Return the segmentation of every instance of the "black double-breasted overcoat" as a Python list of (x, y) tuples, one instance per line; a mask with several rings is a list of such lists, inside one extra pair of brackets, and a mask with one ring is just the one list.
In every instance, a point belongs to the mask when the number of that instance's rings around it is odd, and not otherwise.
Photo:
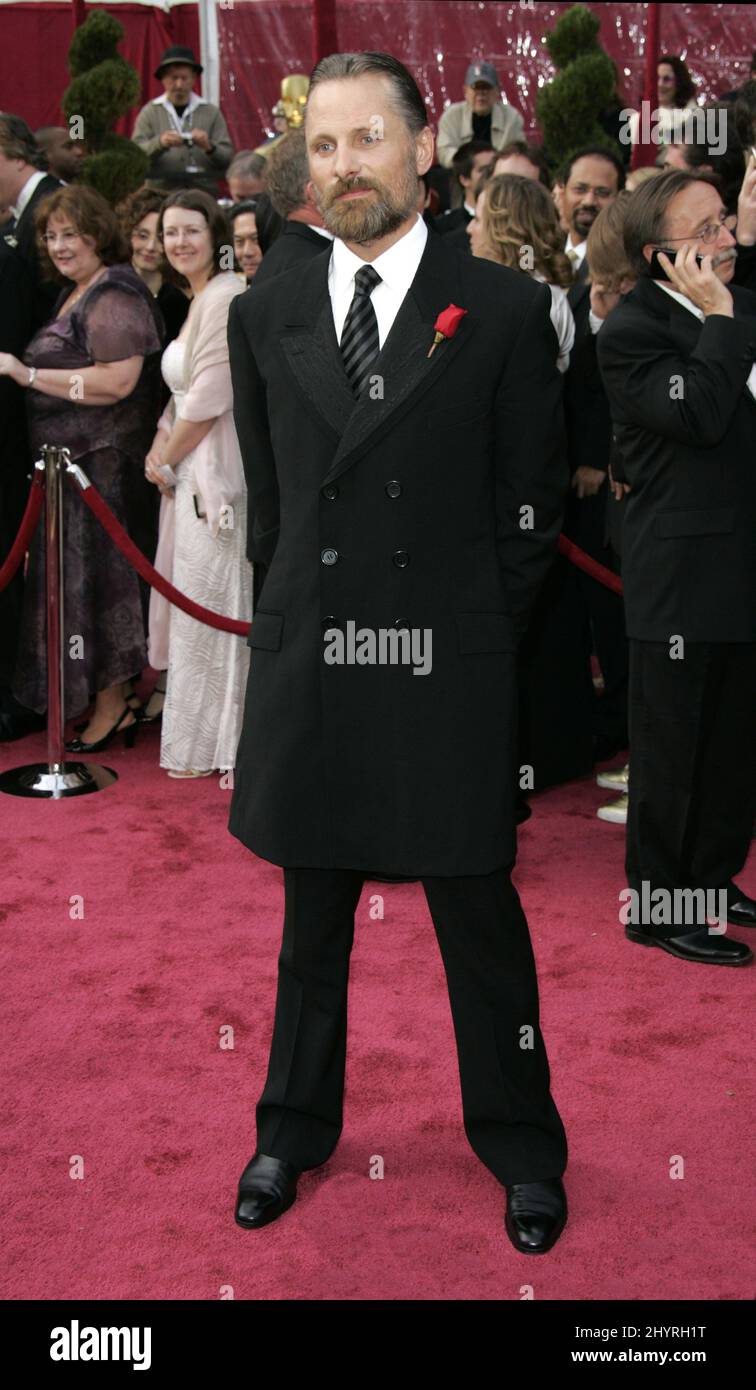
[[(420, 264), (372, 371), (372, 387), (355, 401), (342, 364), (328, 288), (329, 255), (320, 256), (235, 299), (230, 311), (229, 338), (235, 417), (248, 487), (250, 559), (268, 567), (250, 632), (251, 659), (228, 828), (257, 855), (284, 866), (363, 869), (415, 876), (484, 874), (513, 861), (516, 763), (516, 648), (533, 598), (552, 561), (568, 484), (556, 339), (550, 320), (550, 290), (526, 275), (450, 249), (430, 231)], [(426, 675), (405, 664), (329, 664), (325, 657), (333, 628), (348, 634), (350, 621), (358, 629), (430, 631), (432, 662)], [(451, 303), (466, 310), (457, 331), (430, 353), (437, 316)]]

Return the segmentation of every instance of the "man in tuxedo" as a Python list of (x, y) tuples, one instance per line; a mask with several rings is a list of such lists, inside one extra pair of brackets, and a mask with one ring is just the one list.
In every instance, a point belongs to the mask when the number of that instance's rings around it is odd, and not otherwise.
[(60, 291), (60, 285), (43, 278), (37, 250), (35, 219), (36, 210), (42, 200), (62, 186), (61, 181), (45, 172), (46, 158), (37, 145), (33, 133), (22, 118), (8, 113), (0, 113), (0, 206), (10, 206), (13, 220), (5, 235), (6, 243), (24, 259), (31, 274), (33, 285), (33, 327), (35, 331), (49, 318)]
[(753, 457), (756, 428), (756, 295), (732, 284), (736, 242), (714, 178), (675, 170), (641, 185), (628, 201), (624, 221), (625, 249), (638, 283), (606, 320), (597, 338), (598, 360), (629, 485), (623, 533), (623, 582), (630, 651), (630, 773), (625, 872), (639, 909), (623, 918), (628, 939), (698, 963), (738, 965), (753, 959), (749, 946), (707, 928), (698, 889), (714, 891), (705, 904), (718, 918), (724, 901), (729, 922), (756, 927), (756, 904), (733, 881), (749, 853), (756, 801), (756, 473)]
[[(23, 389), (6, 375), (0, 378), (0, 565), (4, 561), (16, 537), (29, 493), (31, 466)], [(21, 566), (13, 579), (0, 593), (0, 742), (22, 737), (40, 727), (40, 717), (18, 704), (11, 692), (21, 625), (24, 577)], [(31, 336), (32, 296), (31, 277), (24, 262), (4, 241), (0, 240), (0, 352), (21, 356)]]
[(441, 235), (464, 234), (475, 213), (474, 189), (483, 171), (493, 165), (495, 154), (493, 146), (485, 140), (471, 140), (465, 144), (455, 153), (452, 163), (452, 170), (462, 194), (462, 204), (442, 214), (436, 219), (435, 228)]
[(566, 236), (565, 253), (573, 264), (575, 274), (582, 279), (587, 271), (584, 262), (588, 234), (601, 209), (609, 203), (624, 185), (625, 175), (621, 161), (610, 149), (599, 146), (586, 146), (573, 153), (555, 180), (553, 195)]
[[(45, 159), (28, 125), (18, 116), (0, 112), (0, 206), (10, 208), (11, 218), (3, 230), (3, 254), (0, 258), (0, 290), (3, 299), (0, 314), (1, 349), (20, 357), (34, 331), (49, 317), (60, 287), (43, 279), (36, 247), (35, 213), (40, 201), (62, 184), (44, 172)], [(3, 476), (0, 485), (0, 552), (4, 557), (16, 534), (28, 493), (30, 469), (24, 404), (11, 382), (2, 388), (2, 424), (0, 428), (0, 452)], [(24, 577), (19, 572), (0, 598), (0, 622), (3, 656), (0, 666), (0, 741), (19, 739), (44, 727), (45, 718), (21, 706), (10, 691), (19, 634)]]
[(286, 221), (283, 230), (265, 254), (255, 276), (255, 283), (259, 285), (300, 263), (331, 250), (332, 233), (323, 225), (323, 219), (314, 197), (314, 191), (310, 176), (304, 130), (290, 131), (276, 146), (268, 159), (267, 190), (274, 209)]
[(257, 1105), (257, 1150), (241, 1175), (235, 1213), (238, 1224), (253, 1229), (276, 1219), (295, 1200), (298, 1175), (327, 1161), (341, 1133), (346, 1039), (347, 982), (356, 908), (366, 878), (401, 875), (422, 880), (446, 970), (458, 1049), (465, 1132), (476, 1154), (506, 1188), (506, 1230), (518, 1250), (537, 1254), (552, 1247), (566, 1220), (564, 1127), (550, 1093), (549, 1065), (539, 1025), (537, 980), (527, 924), (510, 876), (515, 857), (516, 651), (531, 605), (554, 555), (564, 496), (561, 399), (548, 287), (514, 271), (449, 250), (418, 213), (418, 177), (432, 164), (433, 136), (417, 84), (390, 54), (331, 54), (313, 70), (304, 121), (311, 175), (326, 226), (335, 234), (332, 250), (239, 297), (230, 311), (229, 338), (235, 417), (247, 477), (252, 560), (269, 566), (248, 637), (252, 652), (229, 829), (256, 854), (284, 868), (285, 912), (274, 1029), (266, 1084)]

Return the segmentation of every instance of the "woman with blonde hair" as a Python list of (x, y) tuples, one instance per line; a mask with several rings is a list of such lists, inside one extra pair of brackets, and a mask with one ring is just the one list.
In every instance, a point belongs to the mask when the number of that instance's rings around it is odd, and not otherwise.
[(491, 176), (476, 188), (475, 215), (467, 228), (473, 254), (529, 274), (534, 278), (549, 285), (552, 298), (551, 317), (560, 346), (556, 364), (561, 373), (566, 371), (575, 335), (575, 324), (566, 293), (574, 281), (572, 268), (564, 250), (564, 236), (552, 198), (543, 185), (533, 179), (513, 174)]

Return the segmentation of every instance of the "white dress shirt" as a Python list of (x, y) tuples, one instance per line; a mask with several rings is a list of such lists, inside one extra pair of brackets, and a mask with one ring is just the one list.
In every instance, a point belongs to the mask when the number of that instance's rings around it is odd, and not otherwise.
[[(570, 353), (574, 344), (575, 332), (575, 324), (572, 310), (567, 297), (567, 292), (557, 285), (549, 284), (552, 300), (550, 315), (559, 342), (559, 351), (556, 361), (556, 366), (560, 372), (566, 371), (569, 364)], [(539, 282), (548, 283), (540, 272), (533, 271), (530, 276)]]
[(333, 234), (325, 228), (318, 225), (310, 224), (306, 224), (312, 231), (316, 232), (328, 240), (334, 240)]
[(31, 175), (22, 188), (18, 196), (16, 203), (10, 209), (17, 222), (31, 198), (38, 185), (46, 176), (44, 171), (37, 170)]
[(594, 335), (598, 333), (603, 324), (606, 320), (595, 314), (592, 308), (589, 308), (589, 325), (591, 333)]
[(354, 295), (356, 272), (370, 263), (383, 280), (372, 292), (371, 299), (377, 319), (380, 349), (382, 349), (397, 314), (415, 276), (426, 245), (428, 229), (423, 217), (418, 213), (415, 224), (407, 233), (371, 262), (366, 262), (349, 249), (342, 239), (335, 237), (329, 263), (328, 282), (337, 339), (340, 343), (347, 314)]
[[(654, 279), (653, 283), (691, 312), (703, 322), (705, 318), (703, 311), (686, 296), (667, 283)], [(756, 363), (754, 363), (746, 384), (754, 399), (756, 399)]]
[(568, 234), (566, 241), (564, 250), (573, 264), (575, 276), (579, 270), (586, 253), (587, 243), (586, 239), (576, 245), (573, 245)]

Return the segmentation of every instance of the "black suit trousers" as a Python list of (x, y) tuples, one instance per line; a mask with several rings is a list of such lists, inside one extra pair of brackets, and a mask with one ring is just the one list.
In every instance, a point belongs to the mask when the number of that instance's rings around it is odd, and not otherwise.
[[(618, 738), (623, 744), (627, 737), (628, 715), (628, 642), (625, 631), (624, 605), (621, 597), (584, 572), (578, 570), (577, 581), (582, 600), (589, 617), (593, 643), (604, 681), (603, 694), (593, 699), (594, 731), (598, 736)], [(605, 538), (608, 485), (606, 481), (595, 495), (581, 499), (574, 496), (569, 500), (564, 529), (566, 534), (589, 555), (610, 570), (615, 569), (614, 558)]]
[[(626, 854), (627, 885), (641, 893), (644, 879), (654, 888), (723, 888), (742, 868), (750, 848), (756, 800), (756, 643), (685, 643), (683, 659), (671, 659), (669, 643), (630, 641), (630, 767)], [(679, 926), (654, 927), (646, 922), (647, 928), (662, 935), (679, 935)]]
[[(536, 971), (527, 923), (508, 869), (501, 868), (488, 875), (422, 879), (442, 955), (448, 985), (458, 1053), (465, 1133), (475, 1153), (503, 1184), (541, 1180), (563, 1174), (568, 1159), (564, 1127), (550, 1092), (550, 1071), (540, 1027)], [(284, 872), (285, 909), (274, 1026), (267, 1078), (256, 1108), (258, 1150), (306, 1169), (324, 1164), (336, 1146), (342, 1129), (347, 1027), (347, 991), (355, 912), (367, 871), (286, 868)]]

